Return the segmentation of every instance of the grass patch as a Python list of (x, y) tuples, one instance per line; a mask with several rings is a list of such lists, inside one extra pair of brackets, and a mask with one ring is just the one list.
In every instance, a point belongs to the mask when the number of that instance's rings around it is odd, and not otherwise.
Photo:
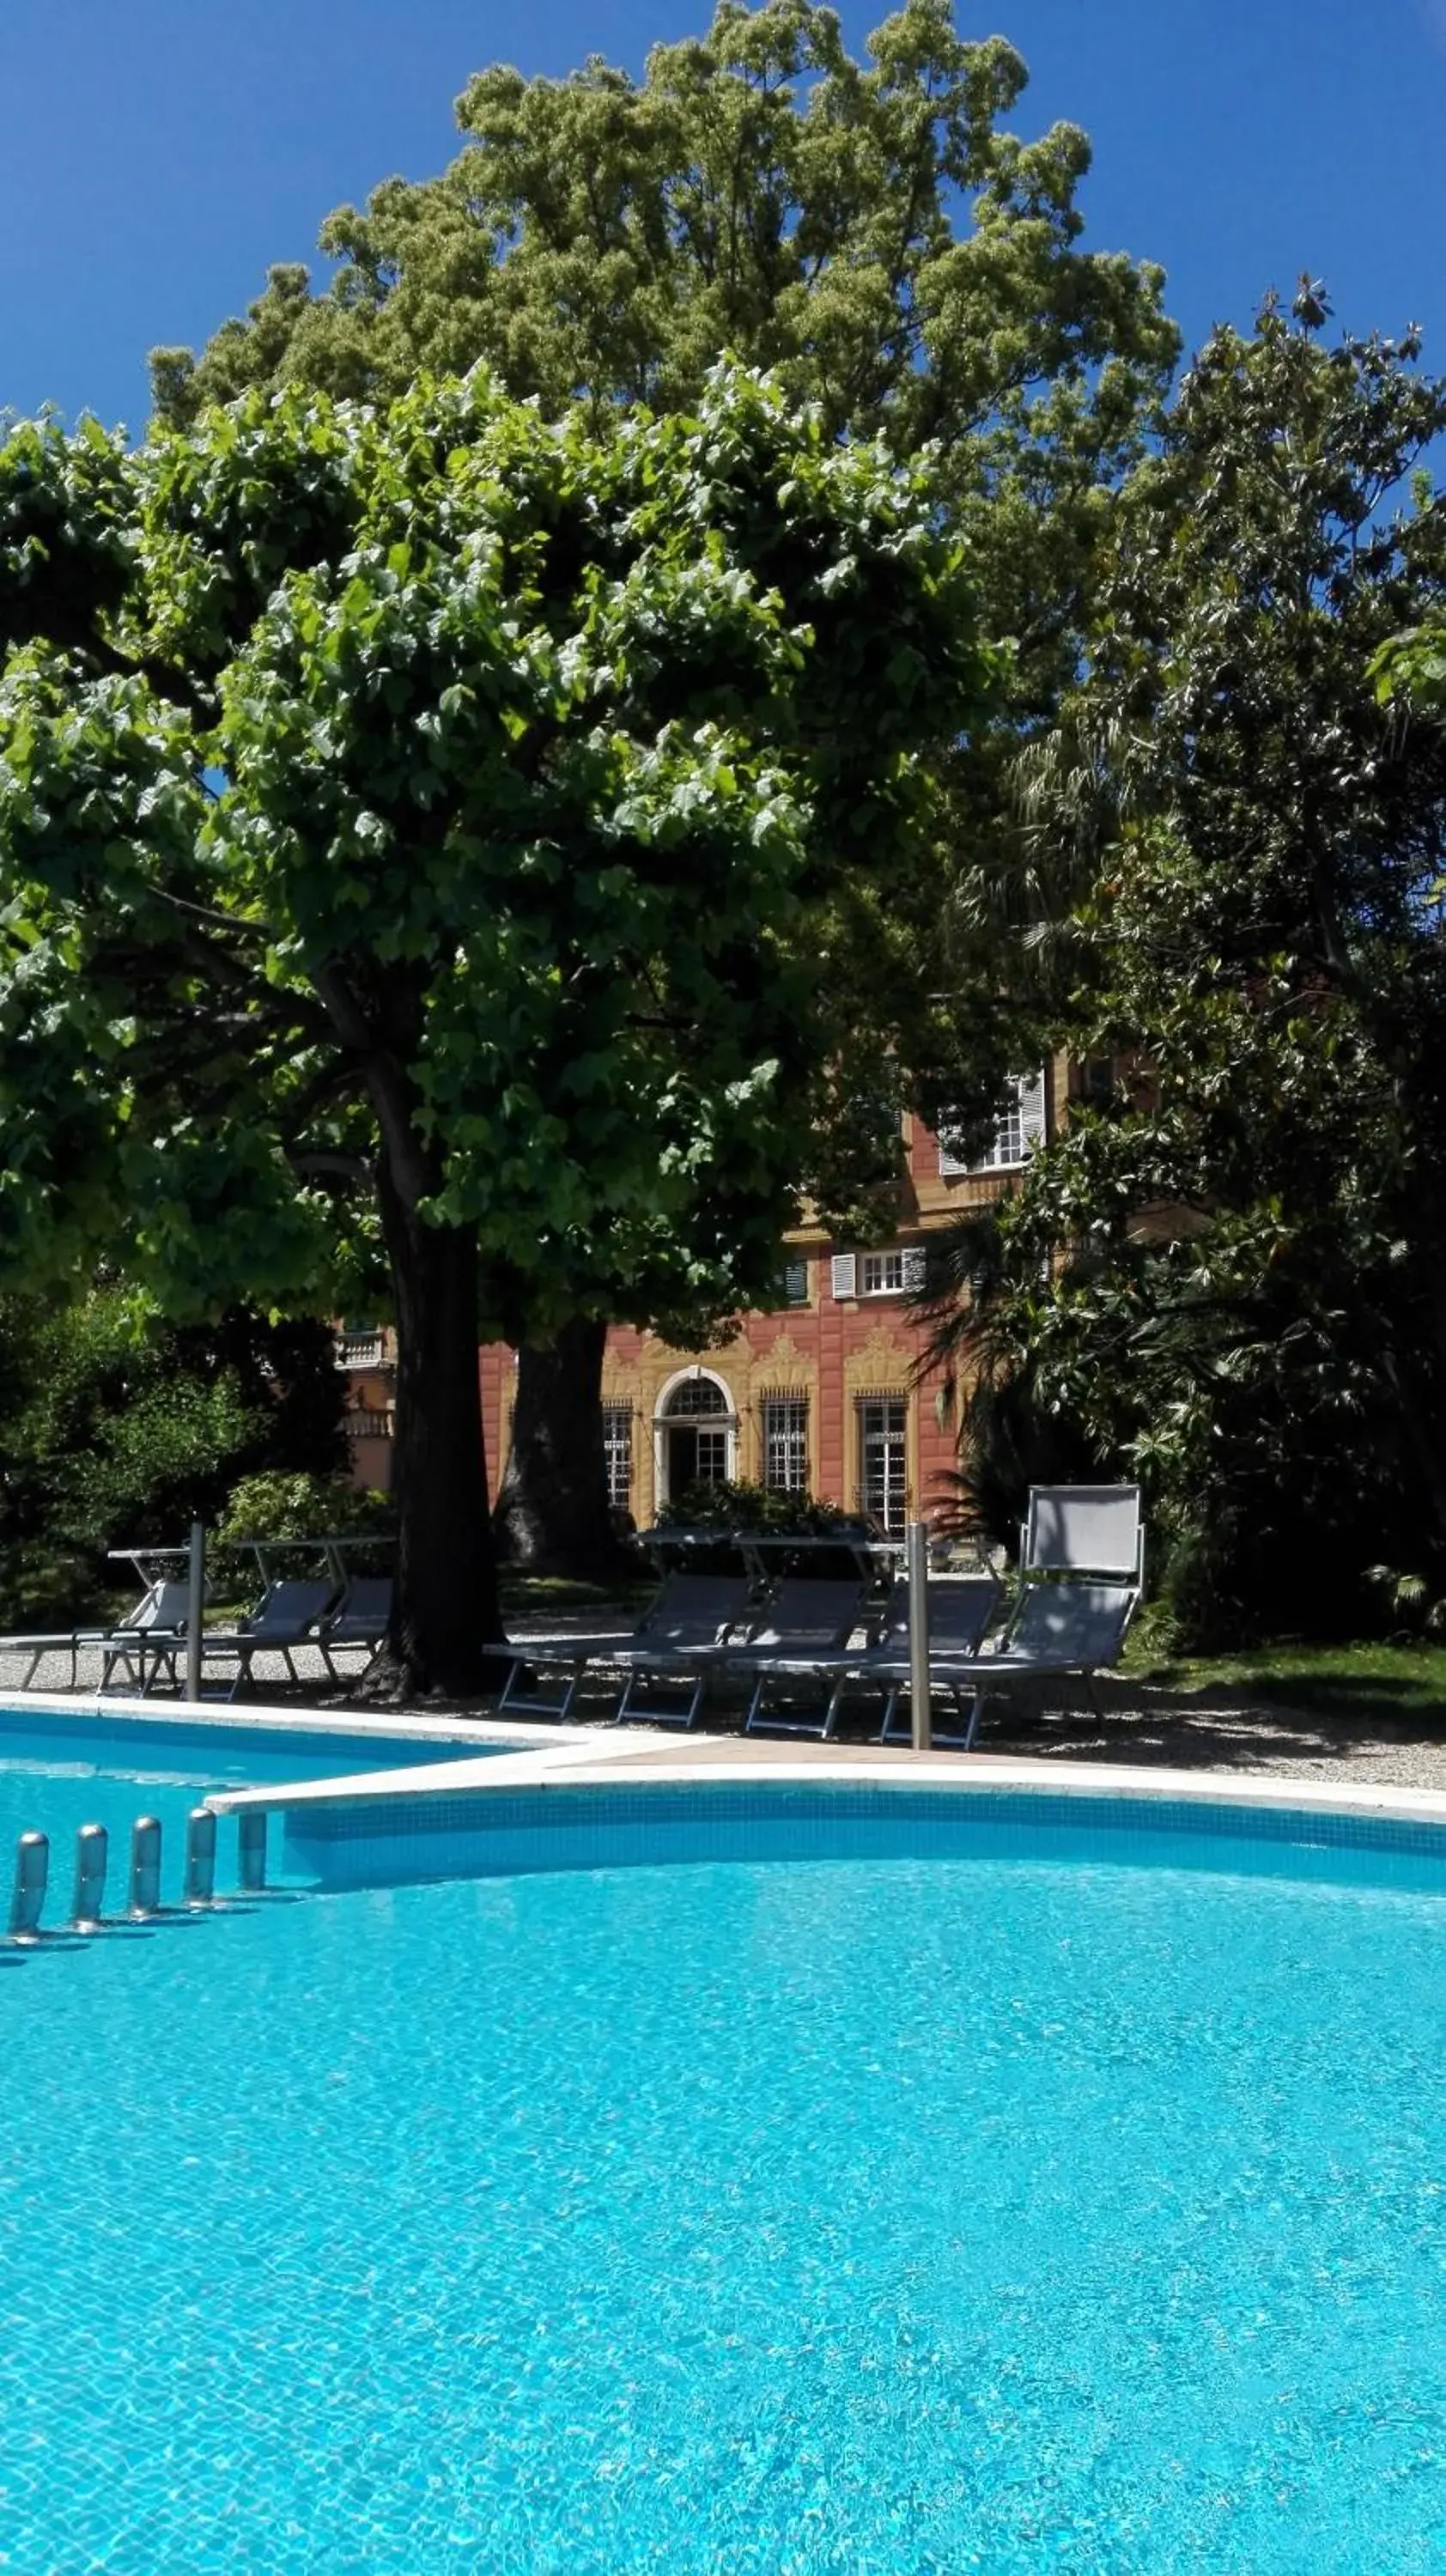
[(1348, 1721), (1384, 1719), (1439, 1720), (1446, 1727), (1446, 1646), (1432, 1642), (1366, 1642), (1326, 1645), (1280, 1640), (1232, 1656), (1180, 1657), (1160, 1654), (1145, 1637), (1130, 1637), (1123, 1668), (1132, 1678), (1188, 1696), (1206, 1698), (1213, 1692), (1228, 1692)]
[(503, 1570), (500, 1577), (501, 1602), (505, 1618), (541, 1620), (553, 1614), (579, 1611), (604, 1613), (619, 1609), (630, 1616), (656, 1594), (657, 1581), (644, 1570), (634, 1585), (600, 1585), (559, 1577), (530, 1576)]

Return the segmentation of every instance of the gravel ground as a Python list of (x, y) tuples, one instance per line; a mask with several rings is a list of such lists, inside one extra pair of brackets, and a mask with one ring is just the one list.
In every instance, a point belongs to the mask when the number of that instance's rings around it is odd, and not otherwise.
[[(1252, 1705), (1239, 1693), (1189, 1700), (1137, 1685), (1105, 1682), (1101, 1690), (1108, 1714), (1103, 1724), (1089, 1711), (1041, 1696), (1033, 1708), (993, 1703), (979, 1750), (1234, 1773), (1267, 1773), (1446, 1790), (1446, 1715), (1371, 1721), (1368, 1727), (1302, 1709)], [(329, 1683), (319, 1653), (304, 1648), (295, 1652), (298, 1682), (291, 1686), (279, 1657), (258, 1658), (255, 1697), (338, 1712), (350, 1704), (348, 1691)], [(29, 1686), (35, 1690), (93, 1696), (100, 1681), (100, 1655), (82, 1650), (73, 1677), (69, 1652), (46, 1655)], [(0, 1698), (20, 1699), (24, 1663), (11, 1654), (0, 1658)], [(551, 1623), (547, 1635), (604, 1633), (606, 1623), (579, 1618)], [(608, 1714), (605, 1700), (575, 1711), (576, 1720)], [(713, 1730), (728, 1727), (728, 1712), (717, 1709), (706, 1721)], [(808, 1740), (792, 1739), (789, 1750), (807, 1756)], [(487, 1714), (486, 1702), (470, 1713)]]

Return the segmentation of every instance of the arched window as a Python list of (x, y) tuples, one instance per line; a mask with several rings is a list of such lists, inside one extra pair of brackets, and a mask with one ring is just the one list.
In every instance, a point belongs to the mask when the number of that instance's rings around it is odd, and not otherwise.
[(711, 1373), (694, 1366), (660, 1391), (655, 1424), (658, 1503), (675, 1502), (691, 1486), (714, 1486), (731, 1481), (736, 1472), (736, 1410), (726, 1383)]
[(726, 1392), (717, 1379), (700, 1374), (685, 1378), (676, 1384), (666, 1398), (664, 1409), (665, 1417), (671, 1420), (730, 1414), (731, 1409)]

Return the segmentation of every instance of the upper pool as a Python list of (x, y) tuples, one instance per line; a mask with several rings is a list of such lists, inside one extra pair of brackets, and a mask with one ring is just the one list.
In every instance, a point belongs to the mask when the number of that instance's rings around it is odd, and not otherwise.
[(580, 1867), (577, 1836), (520, 1854), (522, 1874), (353, 1888), (0, 1967), (9, 2120), (0, 2168), (0, 2550), (16, 2568), (148, 2576), (495, 2576), (935, 2576), (1064, 2568), (1214, 2576), (1412, 2576), (1446, 2562), (1446, 2123), (1441, 2082), (1446, 1861), (1430, 1833), (1284, 1818), (1166, 1825), (1029, 1822), (1027, 1801), (958, 1800), (952, 1847), (923, 1801), (915, 1851), (897, 1800), (889, 1856), (856, 1856), (871, 1803), (753, 1795), (759, 1834), (801, 1819), (809, 1858), (750, 1859), (732, 1843), (650, 1865), (646, 1798), (623, 1792), (609, 1865)]
[(507, 1741), (445, 1741), (289, 1721), (282, 1727), (247, 1723), (241, 1710), (230, 1723), (129, 1715), (93, 1706), (39, 1710), (33, 1705), (0, 1707), (0, 1871), (0, 1907), (8, 1903), (10, 1862), (17, 1834), (35, 1828), (50, 1837), (53, 1896), (45, 1920), (59, 1923), (69, 1888), (75, 1831), (85, 1822), (105, 1824), (112, 1840), (112, 1893), (123, 1895), (124, 1854), (132, 1824), (144, 1812), (162, 1821), (165, 1893), (179, 1894), (185, 1817), (208, 1791), (228, 1787), (273, 1785), (413, 1766), (514, 1749)]

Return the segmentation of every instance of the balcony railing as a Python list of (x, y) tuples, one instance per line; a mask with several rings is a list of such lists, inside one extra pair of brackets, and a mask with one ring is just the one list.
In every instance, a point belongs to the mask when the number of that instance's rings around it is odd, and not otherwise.
[(344, 1422), (347, 1435), (352, 1440), (368, 1439), (391, 1440), (394, 1436), (394, 1413), (392, 1408), (352, 1407), (345, 1413)]
[(379, 1328), (369, 1331), (339, 1330), (335, 1336), (335, 1357), (337, 1366), (352, 1369), (376, 1368), (386, 1364), (386, 1336)]

